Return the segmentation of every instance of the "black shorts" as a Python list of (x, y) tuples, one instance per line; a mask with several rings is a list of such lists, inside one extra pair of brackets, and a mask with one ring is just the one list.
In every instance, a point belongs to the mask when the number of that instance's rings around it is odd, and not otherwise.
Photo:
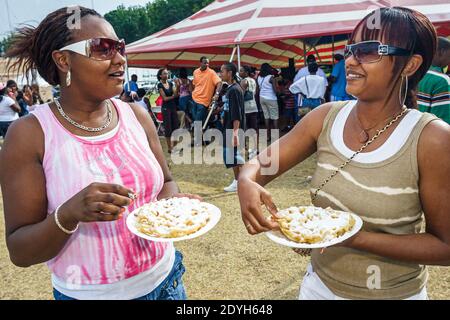
[(3, 122), (0, 122), (0, 135), (1, 137), (5, 137), (9, 127), (12, 123), (12, 121), (5, 122), (1, 121)]
[(258, 130), (258, 112), (253, 112), (255, 113), (250, 113), (246, 114), (246, 129), (251, 129)]
[(242, 155), (238, 147), (229, 147), (229, 148), (224, 146), (223, 149), (223, 155), (224, 163), (226, 168), (231, 168), (245, 164), (245, 160)]

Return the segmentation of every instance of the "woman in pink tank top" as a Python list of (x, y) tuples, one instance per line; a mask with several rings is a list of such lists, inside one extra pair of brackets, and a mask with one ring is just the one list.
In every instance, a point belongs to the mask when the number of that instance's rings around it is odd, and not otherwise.
[[(48, 15), (37, 28), (23, 28), (14, 40), (7, 56), (17, 58), (19, 66), (24, 63), (26, 73), (35, 67), (48, 83), (61, 86), (61, 98), (53, 103), (41, 106), (32, 114), (16, 122), (10, 129), (1, 154), (1, 184), (3, 195), (8, 249), (13, 263), (21, 268), (47, 262), (52, 275), (55, 299), (186, 299), (182, 278), (184, 271), (181, 254), (175, 250), (171, 243), (156, 243), (139, 238), (128, 231), (125, 221), (128, 214), (143, 204), (167, 197), (180, 196), (178, 188), (170, 173), (152, 120), (139, 106), (131, 105), (110, 97), (120, 94), (124, 80), (125, 44), (118, 39), (111, 25), (93, 10), (81, 7), (60, 9)], [(76, 12), (80, 13), (81, 25), (72, 29), (69, 23)]]

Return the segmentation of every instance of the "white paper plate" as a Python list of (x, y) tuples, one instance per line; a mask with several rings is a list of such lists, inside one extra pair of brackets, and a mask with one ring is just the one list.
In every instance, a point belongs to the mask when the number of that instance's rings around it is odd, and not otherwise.
[(358, 215), (352, 214), (355, 220), (355, 224), (352, 229), (352, 230), (339, 237), (329, 241), (317, 243), (313, 244), (301, 243), (296, 242), (289, 239), (280, 231), (270, 231), (265, 233), (269, 239), (279, 244), (290, 247), (295, 248), (309, 249), (320, 248), (324, 248), (332, 246), (342, 242), (348, 239), (357, 233), (362, 227), (363, 223), (362, 219)]
[(129, 230), (134, 234), (145, 239), (150, 240), (156, 242), (174, 242), (193, 239), (198, 237), (206, 233), (215, 227), (220, 220), (221, 216), (221, 212), (220, 209), (213, 205), (208, 203), (207, 204), (210, 208), (211, 217), (208, 223), (202, 228), (196, 232), (192, 234), (185, 236), (177, 238), (164, 238), (156, 237), (144, 234), (137, 230), (135, 226), (136, 224), (136, 218), (133, 212), (128, 215), (126, 223)]

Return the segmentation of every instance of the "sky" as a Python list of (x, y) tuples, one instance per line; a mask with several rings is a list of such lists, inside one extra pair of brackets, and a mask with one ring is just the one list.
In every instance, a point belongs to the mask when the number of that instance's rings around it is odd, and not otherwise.
[(79, 5), (91, 8), (92, 7), (102, 15), (116, 8), (122, 4), (127, 7), (137, 5), (144, 5), (152, 0), (0, 0), (0, 38), (5, 37), (11, 30), (24, 23), (31, 24), (36, 26), (40, 21), (44, 19), (46, 15), (55, 10), (65, 6)]

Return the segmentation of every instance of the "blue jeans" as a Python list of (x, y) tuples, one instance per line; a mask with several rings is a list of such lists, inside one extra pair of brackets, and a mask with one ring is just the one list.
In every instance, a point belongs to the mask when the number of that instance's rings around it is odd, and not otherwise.
[(330, 96), (330, 100), (331, 102), (338, 101), (345, 101), (353, 99), (351, 97), (347, 95), (343, 96), (338, 96), (332, 95)]
[(298, 110), (295, 109), (297, 108), (289, 108), (284, 110), (284, 116), (288, 119), (292, 119), (296, 124), (296, 113), (298, 116)]
[(197, 103), (194, 100), (193, 105), (192, 114), (194, 122), (195, 121), (201, 121), (202, 123), (203, 124), (207, 117), (208, 111), (208, 110), (204, 105)]
[[(172, 269), (169, 275), (158, 287), (148, 294), (133, 300), (187, 300), (187, 297), (182, 279), (182, 277), (185, 271), (185, 268), (182, 262), (183, 260), (183, 255), (177, 250), (175, 256), (175, 261)], [(53, 293), (55, 300), (76, 300), (65, 295), (54, 289)]]
[(192, 111), (192, 107), (193, 101), (191, 96), (190, 95), (188, 96), (180, 97), (179, 100), (179, 109), (184, 112), (190, 114)]

